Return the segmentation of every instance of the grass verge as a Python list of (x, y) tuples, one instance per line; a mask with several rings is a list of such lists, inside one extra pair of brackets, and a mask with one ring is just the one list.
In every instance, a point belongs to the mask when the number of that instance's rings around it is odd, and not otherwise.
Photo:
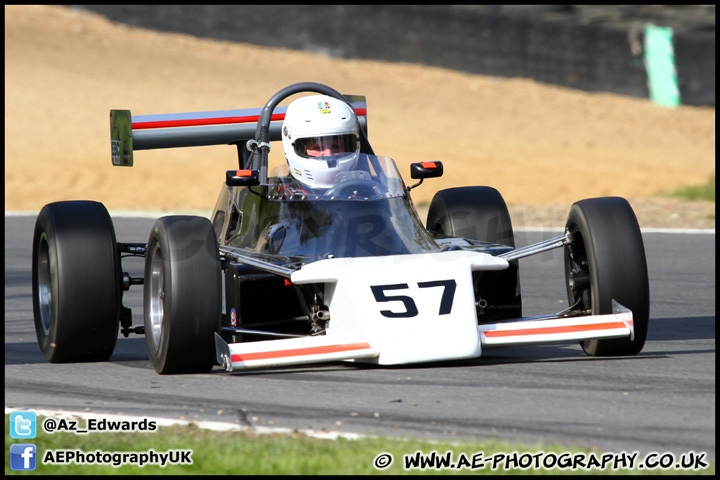
[[(301, 434), (285, 435), (238, 432), (218, 432), (201, 429), (194, 425), (161, 427), (152, 432), (78, 434), (66, 432), (47, 434), (42, 427), (43, 417), (38, 417), (36, 439), (26, 440), (11, 439), (8, 426), (5, 436), (5, 474), (82, 475), (209, 475), (222, 474), (245, 475), (330, 475), (409, 474), (541, 474), (546, 475), (569, 474), (652, 474), (715, 474), (715, 466), (705, 458), (706, 467), (700, 470), (684, 469), (639, 468), (641, 462), (660, 461), (665, 454), (660, 452), (654, 457), (639, 455), (634, 460), (634, 468), (613, 469), (613, 460), (624, 459), (629, 467), (629, 457), (633, 452), (599, 452), (550, 446), (521, 446), (491, 441), (481, 443), (461, 442), (456, 443), (377, 438), (327, 440), (314, 438)], [(35, 471), (11, 470), (10, 451), (12, 444), (35, 444), (38, 459)], [(192, 464), (158, 465), (161, 456), (171, 452), (178, 458), (183, 458), (181, 451), (191, 451), (184, 459), (191, 460)], [(75, 456), (74, 463), (58, 464), (65, 451)], [(155, 452), (155, 464), (138, 465), (137, 460), (153, 458), (151, 452)], [(675, 466), (684, 460), (690, 461), (689, 454), (673, 457)], [(77, 428), (87, 428), (85, 420), (79, 419)], [(87, 463), (99, 459), (95, 464), (84, 464), (78, 461), (82, 455)], [(592, 467), (595, 462), (606, 465), (605, 469)], [(123, 463), (123, 453), (128, 464), (114, 466), (112, 462)], [(586, 467), (571, 469), (572, 462)], [(425, 468), (412, 468), (413, 461), (419, 467), (424, 462)], [(434, 468), (440, 465), (455, 465), (448, 468)], [(552, 462), (557, 468), (544, 468)], [(10, 425), (8, 414), (4, 424)], [(385, 468), (376, 468), (376, 463)]]
[(715, 202), (715, 174), (712, 174), (706, 183), (702, 185), (682, 188), (673, 191), (667, 194), (667, 196), (692, 201), (708, 201)]

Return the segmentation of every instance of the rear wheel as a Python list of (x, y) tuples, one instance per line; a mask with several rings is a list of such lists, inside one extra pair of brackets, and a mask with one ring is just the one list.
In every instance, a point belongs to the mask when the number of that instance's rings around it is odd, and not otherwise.
[(512, 225), (507, 207), (500, 193), (495, 188), (484, 186), (471, 186), (446, 189), (437, 192), (432, 201), (429, 210), (426, 224), (428, 231), (437, 237), (457, 237), (502, 244), (515, 247)]
[[(436, 193), (429, 208), (426, 225), (428, 230), (435, 238), (454, 237), (493, 243), (515, 247), (515, 243), (512, 224), (506, 204), (500, 193), (494, 188), (486, 186), (470, 186), (441, 190)], [(522, 314), (520, 284), (518, 262), (514, 259), (507, 270), (488, 272), (477, 272), (473, 274), (479, 322), (485, 323), (502, 319), (520, 318)]]
[(633, 312), (634, 338), (590, 340), (580, 341), (584, 351), (590, 356), (610, 356), (633, 355), (641, 352), (646, 339), (649, 322), (649, 286), (644, 245), (635, 214), (627, 201), (619, 197), (604, 197), (578, 201), (571, 207), (566, 223), (566, 229), (573, 241), (565, 248), (565, 269), (568, 297), (571, 306), (577, 303), (577, 310), (587, 310), (596, 315), (613, 313), (612, 300), (617, 301)]
[(178, 373), (197, 373), (210, 371), (215, 363), (214, 334), (220, 330), (221, 310), (221, 271), (217, 239), (211, 222), (203, 217), (185, 216), (171, 216), (158, 219), (152, 229), (148, 242), (146, 257), (144, 288), (144, 322), (148, 355), (156, 371), (161, 374)]
[(42, 209), (37, 219), (33, 239), (32, 281), (34, 320), (38, 344), (46, 359), (53, 363), (109, 360), (117, 342), (119, 323), (119, 312), (122, 297), (120, 259), (113, 224), (105, 207), (100, 203), (88, 201), (69, 201), (49, 204)]

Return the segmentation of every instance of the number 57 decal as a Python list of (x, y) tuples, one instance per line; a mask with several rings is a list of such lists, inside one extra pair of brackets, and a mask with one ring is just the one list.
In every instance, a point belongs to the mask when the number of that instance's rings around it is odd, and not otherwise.
[[(410, 296), (393, 294), (389, 295), (386, 291), (403, 290), (409, 289), (408, 284), (391, 284), (389, 285), (379, 285), (370, 287), (377, 302), (401, 302), (404, 306), (405, 310), (401, 312), (395, 312), (388, 310), (381, 310), (380, 313), (384, 316), (390, 318), (407, 318), (417, 316), (419, 312), (414, 300)], [(443, 280), (417, 283), (419, 288), (428, 288), (443, 287), (443, 290), (438, 315), (445, 315), (451, 313), (456, 287), (456, 281), (451, 279), (449, 280)]]

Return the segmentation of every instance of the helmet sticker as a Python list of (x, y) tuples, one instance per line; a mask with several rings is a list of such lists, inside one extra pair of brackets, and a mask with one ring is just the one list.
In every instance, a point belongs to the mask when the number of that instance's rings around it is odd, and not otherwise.
[(331, 113), (330, 105), (327, 101), (323, 101), (318, 103), (318, 108), (320, 113), (322, 114), (326, 114)]

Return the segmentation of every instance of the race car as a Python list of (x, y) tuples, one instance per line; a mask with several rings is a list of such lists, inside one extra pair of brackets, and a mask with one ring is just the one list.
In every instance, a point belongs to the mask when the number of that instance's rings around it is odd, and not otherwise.
[[(510, 217), (501, 193), (489, 186), (453, 187), (436, 192), (423, 224), (409, 194), (426, 179), (443, 175), (442, 162), (422, 160), (409, 166), (414, 185), (406, 184), (391, 158), (375, 154), (367, 137), (367, 104), (364, 96), (345, 96), (329, 86), (307, 82), (289, 85), (274, 94), (262, 108), (160, 115), (133, 115), (129, 110), (110, 110), (112, 166), (133, 166), (135, 150), (226, 144), (237, 146), (238, 168), (224, 172), (224, 182), (210, 217), (171, 215), (157, 219), (146, 242), (118, 243), (111, 217), (103, 204), (91, 201), (62, 201), (42, 207), (34, 231), (32, 276), (35, 327), (40, 348), (49, 362), (107, 361), (112, 354), (119, 335), (144, 334), (150, 361), (159, 374), (207, 372), (219, 364), (228, 371), (338, 361), (396, 365), (476, 358), (494, 346), (579, 341), (588, 356), (636, 355), (644, 347), (649, 321), (649, 288), (644, 246), (635, 214), (627, 201), (619, 197), (589, 198), (572, 204), (563, 235), (517, 249)], [(291, 96), (310, 93), (326, 95), (344, 102), (356, 113), (360, 126), (357, 170), (339, 176), (328, 190), (314, 194), (295, 187), (286, 166), (268, 172), (270, 143), (279, 141), (287, 107), (278, 105)], [(523, 318), (519, 260), (552, 249), (563, 249), (568, 308), (543, 316)], [(143, 325), (132, 326), (132, 312), (122, 304), (124, 291), (143, 285)], [(144, 277), (135, 279), (123, 271), (122, 259), (129, 255), (145, 257)]]

